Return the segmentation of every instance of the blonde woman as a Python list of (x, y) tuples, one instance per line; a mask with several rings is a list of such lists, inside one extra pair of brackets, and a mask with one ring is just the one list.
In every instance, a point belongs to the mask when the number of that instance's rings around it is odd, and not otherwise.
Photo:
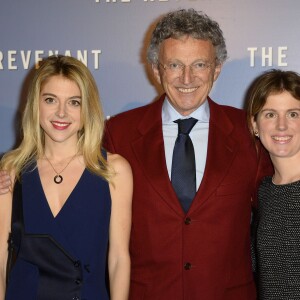
[[(0, 299), (35, 299), (39, 300), (92, 299), (103, 299), (124, 300), (128, 298), (130, 271), (130, 261), (128, 247), (131, 221), (132, 173), (128, 162), (119, 155), (107, 153), (101, 146), (104, 127), (104, 117), (100, 106), (98, 92), (94, 79), (86, 66), (75, 58), (63, 56), (53, 56), (44, 60), (35, 74), (30, 87), (22, 122), (23, 140), (18, 148), (5, 154), (1, 162), (1, 169), (9, 171), (13, 183), (12, 192), (0, 196)], [(107, 275), (110, 283), (106, 284)]]

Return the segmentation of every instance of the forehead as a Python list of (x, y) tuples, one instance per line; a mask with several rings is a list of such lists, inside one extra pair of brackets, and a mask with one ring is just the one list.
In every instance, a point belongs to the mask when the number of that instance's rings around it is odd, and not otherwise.
[(210, 40), (206, 40), (196, 39), (192, 37), (188, 36), (184, 36), (178, 39), (170, 38), (164, 40), (161, 44), (159, 54), (160, 58), (165, 60), (176, 59), (184, 61), (185, 60), (203, 59), (208, 60), (212, 60), (215, 56), (215, 49)]
[(80, 89), (78, 85), (75, 81), (68, 78), (62, 75), (53, 75), (55, 76), (51, 76), (44, 81), (41, 87), (41, 92), (49, 92), (64, 93), (68, 92), (73, 93), (80, 95), (81, 94)]
[(271, 94), (267, 97), (265, 105), (264, 104), (263, 109), (283, 110), (293, 109), (296, 108), (300, 109), (300, 101), (292, 96), (289, 92), (285, 91), (284, 92), (276, 94)]

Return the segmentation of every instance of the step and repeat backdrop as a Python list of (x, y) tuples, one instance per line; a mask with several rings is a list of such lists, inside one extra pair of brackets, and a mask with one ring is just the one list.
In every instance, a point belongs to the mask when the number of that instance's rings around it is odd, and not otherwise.
[(271, 68), (278, 68), (300, 72), (300, 47), (299, 36), (300, 20), (299, 16), (300, 0), (121, 0), (27, 0), (25, 1), (2, 1), (0, 9), (0, 154), (14, 147), (18, 140), (19, 122), (24, 104), (26, 87), (28, 83), (30, 70), (44, 57), (54, 54), (64, 54), (73, 56), (83, 61), (93, 73), (97, 82), (105, 115), (110, 116), (154, 101), (162, 91), (153, 80), (145, 56), (150, 35), (157, 18), (168, 11), (180, 8), (193, 8), (203, 11), (219, 23), (224, 33), (226, 40), (229, 57), (223, 68), (222, 72), (211, 93), (211, 97), (217, 102), (242, 108), (244, 104), (245, 92), (255, 77)]

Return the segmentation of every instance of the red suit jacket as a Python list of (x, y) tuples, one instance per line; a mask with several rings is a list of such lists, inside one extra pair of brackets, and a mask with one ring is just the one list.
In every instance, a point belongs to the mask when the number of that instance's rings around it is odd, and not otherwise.
[(156, 102), (118, 115), (108, 120), (106, 128), (105, 145), (109, 151), (120, 154), (128, 160), (132, 167), (134, 179), (132, 232), (131, 231), (130, 249), (132, 266), (131, 277), (130, 300), (252, 300), (257, 298), (251, 267), (250, 248), (250, 223), (252, 202), (258, 182), (265, 173), (270, 173), (269, 162), (259, 170), (258, 155), (246, 125), (244, 112), (235, 108), (218, 105), (209, 98), (210, 118), (206, 166), (202, 182), (187, 214), (184, 213), (173, 189), (168, 174), (165, 159), (161, 114), (164, 95)]

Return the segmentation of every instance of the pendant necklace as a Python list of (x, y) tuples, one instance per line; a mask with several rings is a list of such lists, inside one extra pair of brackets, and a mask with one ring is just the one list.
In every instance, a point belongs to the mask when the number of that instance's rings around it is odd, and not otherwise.
[(58, 184), (62, 183), (63, 179), (62, 175), (60, 175), (68, 166), (75, 157), (76, 157), (77, 153), (69, 160), (69, 161), (65, 167), (59, 172), (57, 172), (50, 161), (46, 155), (45, 156), (46, 159), (49, 163), (52, 168), (56, 174), (53, 179), (56, 184)]

